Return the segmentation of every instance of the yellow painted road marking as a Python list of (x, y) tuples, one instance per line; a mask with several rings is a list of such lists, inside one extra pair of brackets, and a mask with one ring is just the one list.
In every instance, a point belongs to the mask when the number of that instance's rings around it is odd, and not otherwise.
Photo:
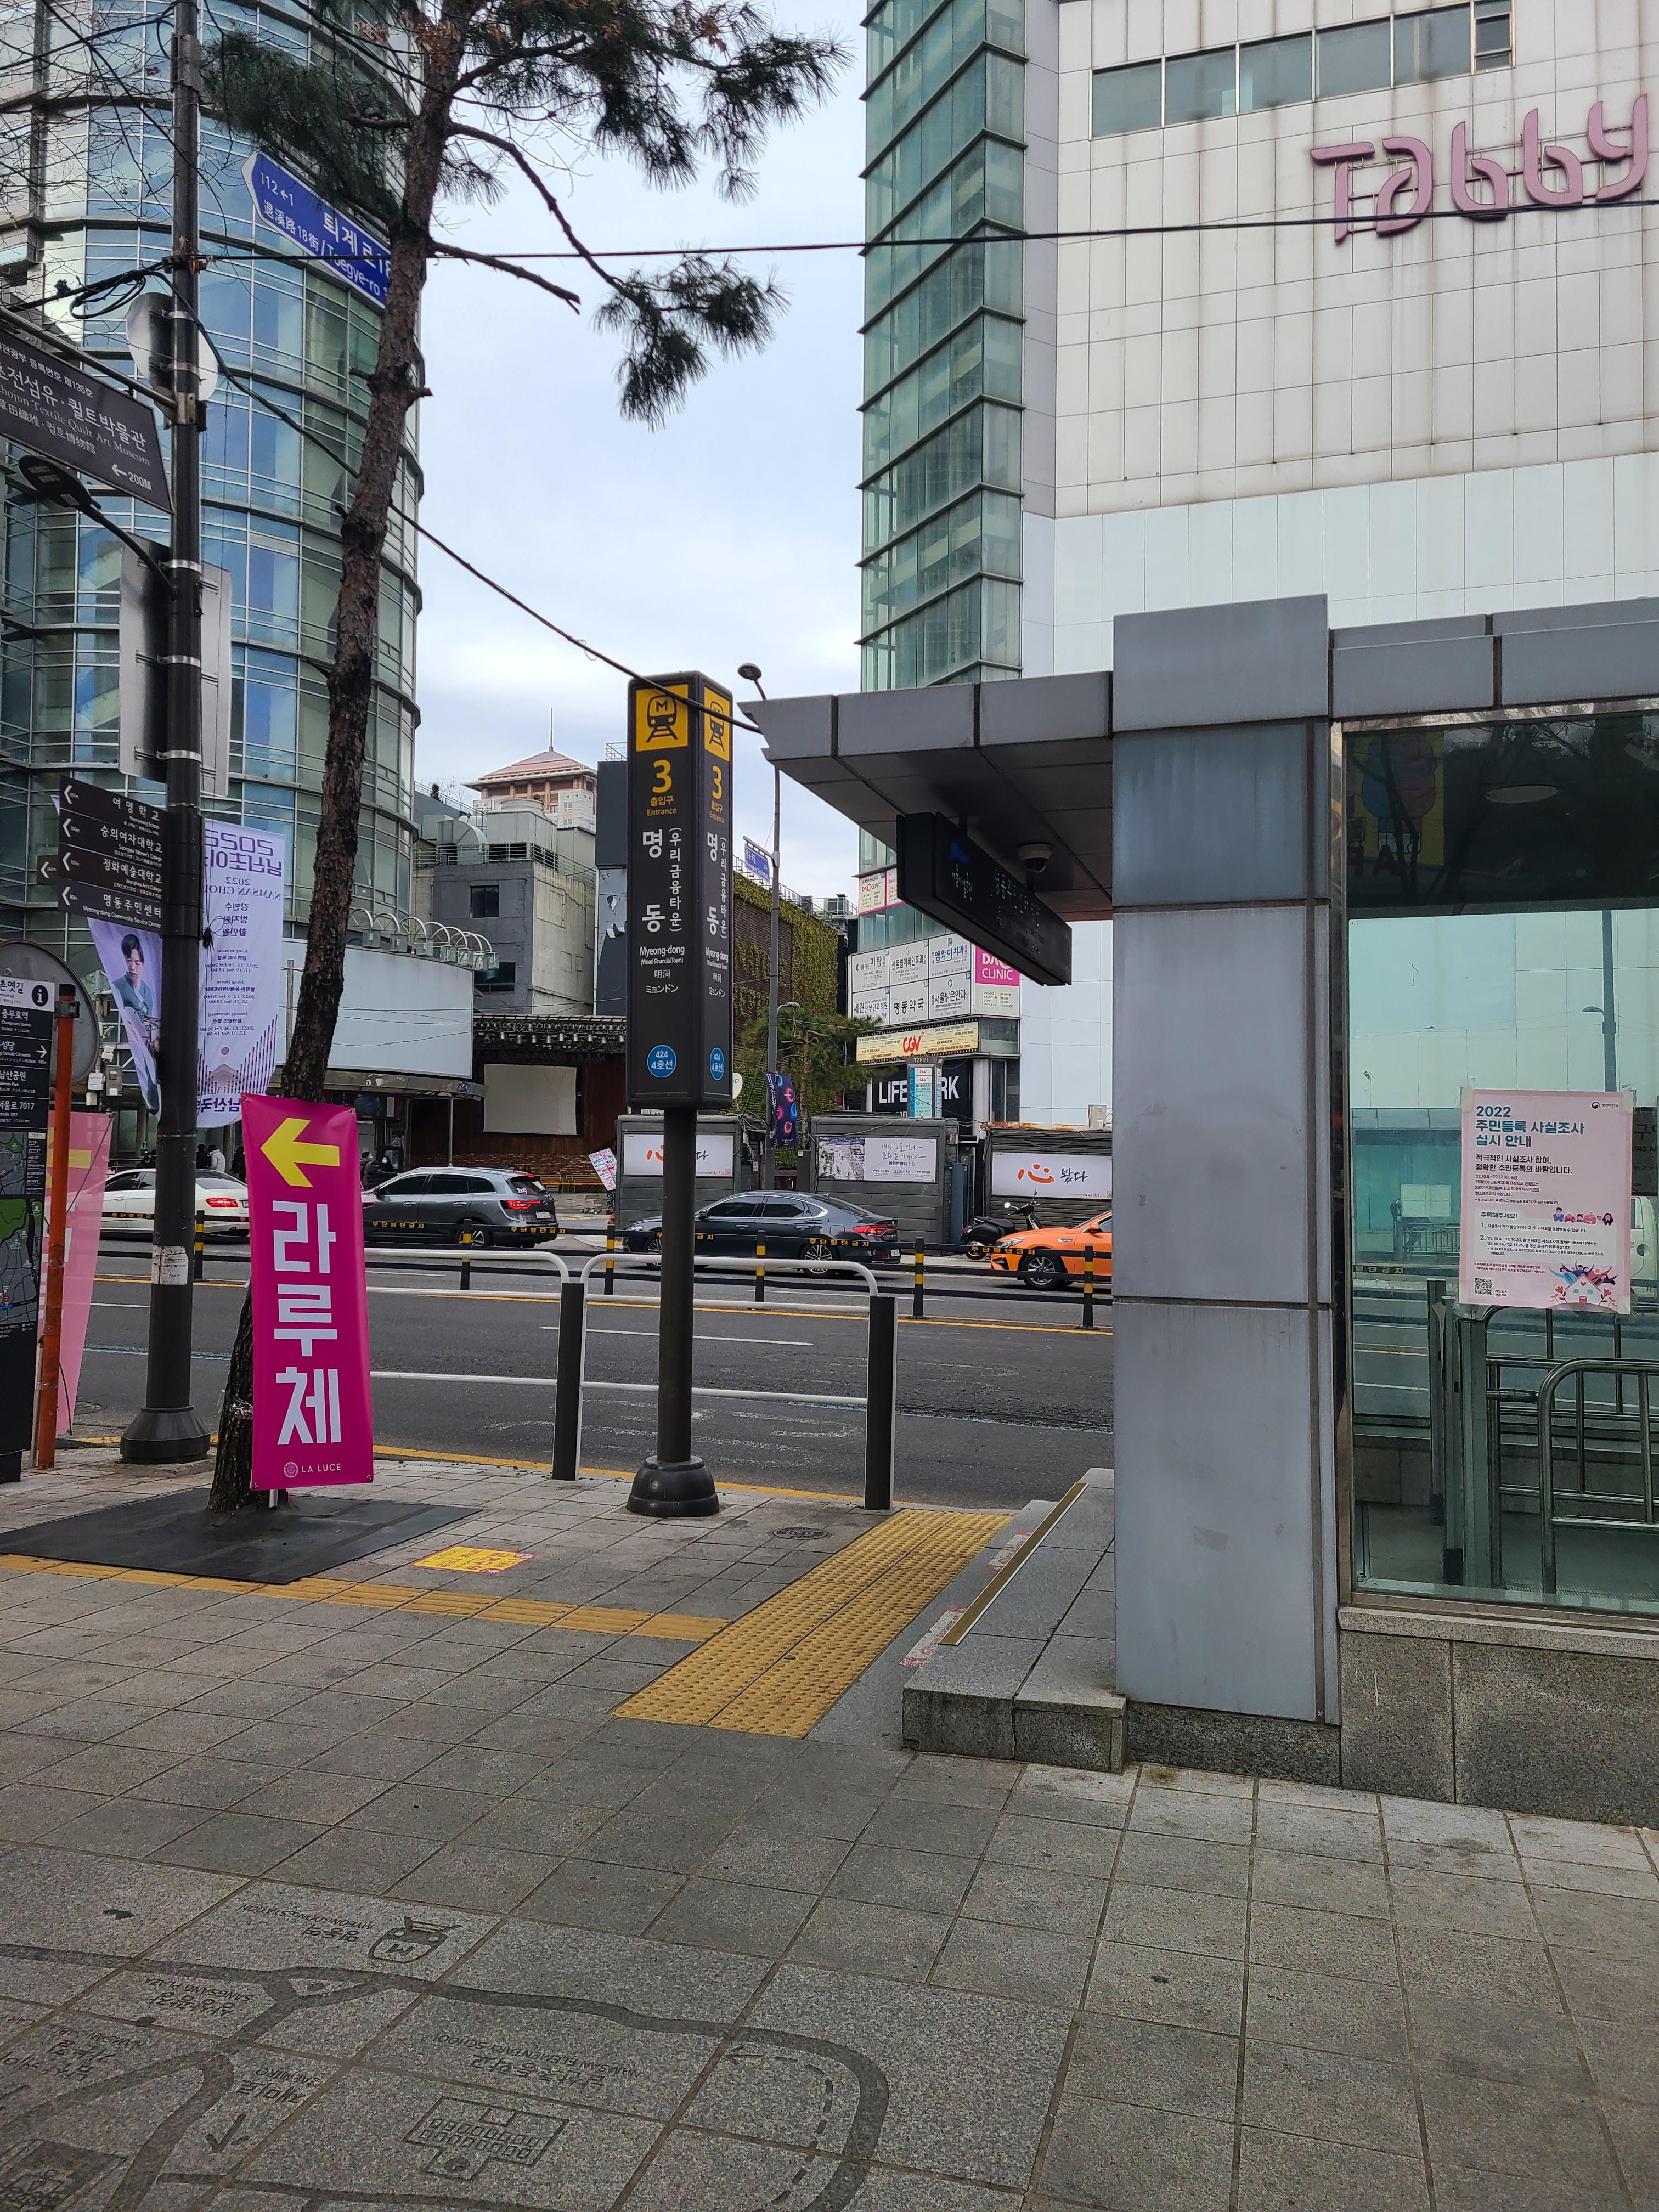
[(445, 1589), (432, 1589), (385, 1582), (353, 1583), (333, 1577), (307, 1577), (284, 1585), (115, 1567), (89, 1563), (53, 1561), (25, 1555), (0, 1554), (0, 1572), (39, 1573), (237, 1595), (248, 1594), (335, 1606), (499, 1620), (532, 1627), (555, 1626), (581, 1632), (650, 1637), (694, 1643), (710, 1638), (730, 1625), (723, 1618), (592, 1606), (578, 1607), (527, 1598), (501, 1598), (490, 1593)]
[(532, 1553), (459, 1545), (452, 1546), (415, 1561), (416, 1568), (460, 1572), (501, 1572), (533, 1557)]
[(730, 1626), (617, 1709), (618, 1717), (802, 1738), (875, 1658), (1004, 1526), (1009, 1515), (902, 1509)]

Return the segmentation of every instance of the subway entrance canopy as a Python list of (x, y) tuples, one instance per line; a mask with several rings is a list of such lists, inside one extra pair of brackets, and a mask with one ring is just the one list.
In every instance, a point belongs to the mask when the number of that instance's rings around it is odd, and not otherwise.
[[(1647, 1380), (1659, 1367), (1659, 1227), (1651, 1164), (1632, 1180), (1634, 1273), (1620, 1312), (1501, 1312), (1458, 1304), (1460, 1101), (1469, 1086), (1635, 1095), (1638, 1122), (1659, 1101), (1659, 600), (1556, 606), (1332, 631), (1322, 596), (1118, 617), (1109, 672), (746, 704), (781, 771), (890, 844), (903, 816), (944, 816), (1024, 880), (1033, 848), (1048, 848), (1036, 888), (1066, 922), (1113, 919), (1115, 1667), (1129, 1755), (1593, 1817), (1659, 1821), (1659, 1530)], [(1559, 1431), (1577, 1402), (1573, 1448), (1553, 1452), (1541, 1398), (1549, 1385)], [(1561, 1364), (1589, 1362), (1580, 1398), (1560, 1397)]]

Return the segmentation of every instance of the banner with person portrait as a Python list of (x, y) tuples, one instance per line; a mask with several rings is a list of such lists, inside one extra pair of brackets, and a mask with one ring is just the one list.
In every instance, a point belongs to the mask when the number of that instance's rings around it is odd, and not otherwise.
[(136, 1085), (151, 1116), (159, 1115), (161, 1105), (158, 1071), (160, 1046), (163, 947), (159, 933), (109, 916), (88, 915), (86, 921), (116, 1005), (131, 1059)]

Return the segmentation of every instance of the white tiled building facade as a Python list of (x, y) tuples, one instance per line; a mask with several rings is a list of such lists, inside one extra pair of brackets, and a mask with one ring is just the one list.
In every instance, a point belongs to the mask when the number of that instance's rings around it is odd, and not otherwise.
[[(1107, 665), (1118, 612), (1315, 592), (1329, 594), (1333, 623), (1377, 622), (1659, 592), (1659, 472), (1654, 459), (1659, 293), (1650, 243), (1657, 210), (1626, 204), (1659, 185), (1659, 169), (1623, 195), (1646, 143), (1636, 102), (1659, 78), (1659, 9), (1646, 0), (1493, 0), (1389, 15), (1372, 0), (1060, 0), (1056, 161), (1060, 230), (1283, 219), (1291, 226), (1077, 241), (1058, 246), (1054, 485), (1024, 485), (1024, 666), (1027, 675)], [(1396, 219), (1425, 197), (1420, 155), (1389, 139), (1428, 148), (1434, 177), (1427, 218), (1384, 236), (1368, 227), (1391, 172)], [(1374, 153), (1346, 167), (1358, 229), (1334, 235), (1339, 166), (1313, 151), (1360, 144)], [(1458, 191), (1483, 201), (1504, 189), (1512, 210), (1501, 221), (1459, 211)], [(1528, 176), (1526, 118), (1535, 112), (1539, 149)], [(1027, 412), (1044, 405), (1027, 360)], [(1164, 121), (1151, 121), (1160, 62)]]
[[(1655, 0), (1492, 0), (1389, 11), (1374, 0), (1027, 0), (1028, 51), (1058, 52), (1058, 80), (1027, 70), (1027, 224), (1054, 178), (1060, 232), (1239, 222), (1264, 227), (1058, 242), (1049, 279), (1040, 246), (1027, 246), (1021, 656), (1027, 676), (1108, 667), (1116, 614), (1324, 592), (1334, 626), (1659, 594), (1659, 209), (1628, 204), (1659, 193), (1659, 6)], [(1022, 1042), (1025, 1111), (1037, 1119), (1081, 1119), (1085, 1095), (1109, 1097), (1109, 982), (1076, 993), (1027, 992)], [(1370, 146), (1345, 172), (1357, 228), (1334, 236), (1339, 167), (1314, 149)], [(1395, 171), (1395, 216), (1428, 201), (1425, 218), (1383, 236), (1372, 229), (1379, 191)], [(1461, 211), (1454, 187), (1468, 200), (1509, 199), (1504, 219)], [(1079, 932), (1083, 974), (1110, 967)], [(1097, 1066), (1076, 1064), (1094, 1028), (1102, 1000)], [(1535, 113), (1537, 149), (1528, 179), (1527, 117)], [(1654, 161), (1631, 186), (1650, 132)]]

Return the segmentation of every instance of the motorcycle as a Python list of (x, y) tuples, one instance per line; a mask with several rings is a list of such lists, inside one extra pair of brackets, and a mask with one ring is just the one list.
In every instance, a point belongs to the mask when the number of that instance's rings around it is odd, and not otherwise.
[(1035, 1202), (1028, 1200), (1019, 1202), (1004, 1201), (1001, 1218), (988, 1212), (977, 1215), (963, 1227), (962, 1243), (969, 1258), (984, 1259), (1000, 1239), (1022, 1229), (1034, 1230), (1039, 1226)]

